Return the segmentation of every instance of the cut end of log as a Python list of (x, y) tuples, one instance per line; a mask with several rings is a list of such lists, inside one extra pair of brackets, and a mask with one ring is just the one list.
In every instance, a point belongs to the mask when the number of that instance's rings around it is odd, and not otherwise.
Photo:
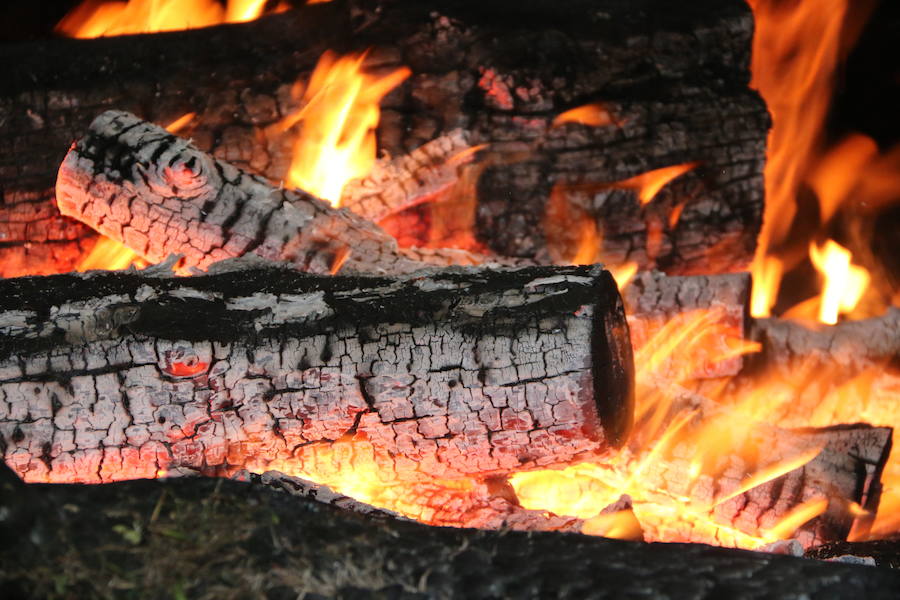
[(606, 297), (599, 301), (614, 307), (609, 312), (595, 312), (595, 320), (591, 342), (593, 349), (593, 365), (592, 376), (594, 381), (608, 381), (612, 385), (594, 390), (596, 410), (612, 445), (618, 447), (624, 444), (630, 432), (633, 421), (635, 394), (635, 369), (629, 329), (621, 296), (617, 293), (614, 279), (607, 270), (601, 276), (607, 280), (605, 285)]

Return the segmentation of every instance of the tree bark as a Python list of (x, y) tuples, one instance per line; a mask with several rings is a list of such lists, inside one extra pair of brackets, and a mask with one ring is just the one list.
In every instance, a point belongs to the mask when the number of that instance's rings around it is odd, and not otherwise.
[(243, 270), (217, 275), (161, 279), (126, 273), (99, 273), (1, 281), (0, 352), (0, 425), (4, 458), (25, 480), (102, 482), (188, 470), (225, 474), (238, 469), (330, 474), (351, 467), (369, 469), (384, 482), (496, 477), (512, 471), (600, 459), (623, 443), (632, 419), (633, 370), (627, 327), (615, 283), (607, 272), (594, 268), (451, 271), (390, 279), (314, 277), (279, 269)]
[[(373, 48), (366, 63), (376, 70), (408, 65), (414, 75), (384, 101), (378, 146), (397, 157), (456, 129), (465, 130), (472, 145), (488, 144), (493, 159), (479, 183), (477, 237), (497, 254), (533, 258), (544, 252), (542, 215), (549, 190), (554, 184), (598, 191), (575, 196), (603, 227), (602, 255), (607, 262), (637, 261), (643, 269), (658, 268), (674, 274), (741, 270), (750, 259), (761, 220), (763, 193), (762, 170), (769, 118), (759, 97), (747, 88), (752, 16), (743, 2), (710, 0), (679, 7), (659, 0), (550, 3), (540, 1), (483, 3), (443, 0), (417, 5), (390, 0), (319, 4), (252, 23), (185, 32), (91, 40), (60, 40), (3, 46), (1, 59), (8, 68), (0, 85), (0, 116), (5, 144), (0, 144), (0, 260), (4, 276), (69, 269), (75, 256), (92, 242), (89, 230), (57, 216), (52, 205), (53, 177), (66, 149), (98, 113), (113, 107), (164, 124), (192, 111), (198, 115), (186, 131), (203, 150), (278, 181), (284, 177), (290, 143), (259, 134), (297, 107), (289, 92), (295, 78), (307, 79), (319, 55), (327, 48), (343, 52)], [(670, 183), (648, 206), (640, 206), (632, 191), (605, 186), (653, 169), (699, 160), (702, 166)], [(555, 116), (578, 105), (602, 101), (618, 124), (594, 127), (573, 123), (553, 127)], [(28, 244), (47, 241), (54, 250)]]

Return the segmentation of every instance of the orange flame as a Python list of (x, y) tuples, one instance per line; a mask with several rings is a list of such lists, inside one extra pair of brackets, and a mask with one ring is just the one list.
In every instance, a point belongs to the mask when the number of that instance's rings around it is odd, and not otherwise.
[[(343, 188), (350, 180), (368, 175), (376, 159), (376, 143), (374, 131), (380, 118), (379, 104), (383, 97), (408, 77), (412, 71), (404, 67), (383, 76), (376, 76), (363, 72), (362, 65), (366, 55), (338, 57), (333, 52), (326, 52), (320, 59), (303, 96), (303, 107), (274, 126), (271, 131), (282, 133), (299, 123), (301, 128), (295, 143), (293, 158), (286, 180), (287, 185), (303, 189), (338, 206)], [(295, 86), (295, 94), (299, 94), (300, 88)]]
[(666, 167), (646, 172), (631, 178), (615, 183), (613, 187), (636, 190), (641, 206), (645, 205), (652, 201), (662, 188), (674, 179), (690, 171), (698, 166), (698, 161)]
[(809, 251), (811, 260), (818, 271), (823, 275), (825, 282), (820, 300), (819, 321), (826, 324), (836, 324), (839, 315), (851, 312), (861, 299), (870, 281), (870, 276), (866, 269), (851, 264), (851, 252), (832, 240), (828, 240), (823, 248), (811, 243)]
[(615, 122), (612, 115), (604, 106), (598, 103), (584, 105), (571, 109), (560, 114), (553, 120), (552, 126), (557, 127), (566, 123), (578, 123), (584, 125), (597, 127), (616, 123)]
[(263, 14), (267, 0), (228, 0), (226, 8), (215, 0), (130, 0), (126, 2), (105, 2), (101, 0), (85, 0), (62, 19), (55, 28), (58, 32), (70, 37), (83, 38), (157, 32), (206, 27), (219, 24), (254, 20)]
[(774, 126), (769, 135), (765, 174), (766, 196), (764, 220), (751, 270), (754, 281), (750, 313), (756, 317), (768, 317), (776, 301), (783, 273), (793, 268), (796, 262), (785, 265), (785, 246), (791, 244), (790, 233), (797, 213), (796, 198), (802, 185), (809, 183), (817, 192), (823, 224), (832, 218), (845, 198), (862, 166), (874, 158), (873, 145), (857, 136), (843, 143), (829, 155), (825, 147), (823, 132), (834, 86), (835, 74), (867, 18), (874, 3), (843, 0), (805, 0), (801, 2), (781, 2), (774, 0), (749, 0), (756, 21), (752, 57), (752, 86), (761, 92), (773, 116)]
[(97, 242), (89, 253), (82, 257), (74, 269), (79, 272), (84, 272), (90, 270), (122, 270), (141, 261), (134, 252), (122, 244), (104, 236), (100, 236)]

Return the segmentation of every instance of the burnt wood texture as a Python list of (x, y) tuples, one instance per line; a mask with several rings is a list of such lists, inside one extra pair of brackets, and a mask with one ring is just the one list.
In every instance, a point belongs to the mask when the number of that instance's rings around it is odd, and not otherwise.
[(21, 484), (9, 470), (0, 465), (0, 509), (12, 517), (0, 521), (2, 537), (17, 543), (0, 545), (3, 592), (8, 598), (44, 598), (65, 593), (75, 597), (109, 596), (111, 584), (120, 596), (138, 589), (144, 597), (168, 597), (175, 584), (183, 595), (193, 598), (265, 597), (276, 598), (314, 597), (423, 599), (428, 598), (649, 597), (691, 600), (702, 598), (848, 598), (893, 599), (900, 584), (900, 574), (889, 569), (809, 560), (787, 556), (716, 548), (698, 544), (646, 544), (559, 533), (496, 532), (432, 527), (350, 512), (325, 504), (275, 491), (267, 486), (203, 478), (124, 482), (101, 486)]
[[(372, 48), (366, 63), (375, 70), (408, 65), (413, 75), (385, 100), (378, 146), (398, 157), (442, 135), (461, 130), (472, 145), (486, 144), (491, 158), (478, 183), (477, 237), (496, 254), (534, 258), (545, 252), (542, 220), (549, 191), (556, 183), (572, 191), (571, 197), (602, 229), (601, 256), (612, 262), (636, 261), (642, 266), (679, 274), (740, 270), (749, 263), (760, 222), (763, 197), (762, 167), (769, 119), (761, 99), (747, 87), (752, 15), (741, 0), (695, 2), (684, 6), (656, 0), (482, 2), (443, 0), (422, 4), (387, 0), (348, 2), (336, 0), (244, 24), (185, 32), (91, 40), (57, 40), (0, 47), (5, 71), (0, 86), (0, 120), (4, 142), (0, 147), (0, 257), (4, 276), (67, 270), (93, 242), (93, 232), (57, 214), (53, 201), (54, 173), (70, 145), (104, 109), (123, 109), (164, 125), (190, 111), (198, 114), (184, 132), (203, 150), (279, 181), (287, 168), (289, 143), (266, 136), (264, 130), (297, 107), (289, 91), (295, 79), (306, 80), (324, 49), (346, 52)], [(607, 187), (651, 169), (696, 161), (699, 167), (671, 182), (651, 203), (641, 207), (632, 190)], [(614, 117), (612, 125), (595, 127), (574, 123), (551, 126), (556, 116), (570, 108), (601, 102)]]
[(461, 263), (471, 265), (484, 261), (466, 251), (401, 249), (393, 238), (377, 226), (349, 210), (336, 210), (324, 201), (301, 191), (285, 190), (198, 150), (193, 144), (129, 113), (107, 111), (94, 120), (87, 134), (73, 146), (60, 167), (56, 187), (57, 205), (63, 214), (75, 218), (128, 247), (152, 263), (160, 262), (170, 255), (182, 255), (184, 267), (206, 269), (211, 263), (252, 253), (265, 259), (287, 262), (299, 271), (325, 274), (338, 272), (403, 273), (420, 269), (430, 261), (442, 266)]
[(330, 472), (367, 457), (389, 481), (498, 477), (510, 472), (601, 459), (623, 443), (631, 423), (634, 373), (625, 315), (612, 277), (597, 266), (508, 270), (453, 269), (403, 278), (317, 277), (280, 269), (260, 269), (185, 278), (153, 278), (138, 274), (108, 273), (13, 279), (2, 282), (0, 322), (0, 429), (4, 459), (26, 480), (102, 482), (188, 470), (226, 474), (238, 469)]

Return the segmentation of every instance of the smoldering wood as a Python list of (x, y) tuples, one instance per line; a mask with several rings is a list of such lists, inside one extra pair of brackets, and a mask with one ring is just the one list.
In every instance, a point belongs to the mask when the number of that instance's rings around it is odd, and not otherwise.
[[(732, 356), (728, 349), (726, 336), (744, 340), (748, 328), (751, 279), (748, 273), (704, 276), (668, 276), (660, 272), (643, 272), (636, 275), (622, 290), (633, 347), (639, 349), (660, 332), (663, 326), (678, 327), (687, 326), (692, 319), (707, 318), (711, 328), (715, 329), (717, 338), (697, 348), (704, 356), (680, 351), (672, 359), (680, 367), (684, 365), (696, 365), (691, 376), (697, 378), (714, 378), (737, 375), (741, 370), (744, 362), (742, 356)], [(715, 359), (718, 356), (729, 355), (727, 359)]]
[[(0, 145), (0, 243), (2, 276), (70, 269), (82, 249), (92, 245), (93, 232), (55, 214), (52, 191), (55, 171), (68, 147), (103, 109), (125, 109), (162, 124), (194, 111), (198, 116), (185, 131), (201, 149), (278, 181), (284, 177), (290, 144), (259, 134), (297, 107), (289, 91), (295, 79), (307, 80), (319, 55), (327, 48), (342, 52), (373, 48), (366, 63), (376, 70), (408, 65), (414, 75), (386, 99), (379, 133), (379, 147), (397, 157), (458, 128), (469, 133), (472, 145), (488, 144), (497, 161), (484, 173), (479, 188), (478, 237), (500, 255), (539, 257), (544, 245), (541, 220), (548, 191), (556, 183), (587, 186), (620, 181), (648, 170), (698, 160), (703, 166), (671, 183), (649, 206), (640, 208), (631, 191), (603, 189), (580, 198), (603, 227), (603, 255), (606, 261), (636, 260), (645, 269), (656, 267), (674, 274), (741, 270), (751, 258), (762, 214), (764, 147), (769, 118), (759, 97), (747, 88), (752, 16), (741, 0), (707, 1), (679, 7), (660, 0), (550, 3), (539, 1), (489, 3), (440, 0), (423, 5), (383, 0), (324, 3), (250, 23), (195, 31), (90, 40), (59, 40), (2, 46), (6, 71), (0, 86), (0, 112), (4, 143)], [(551, 127), (558, 113), (588, 102), (603, 102), (619, 124), (600, 128), (574, 124)], [(677, 223), (670, 225), (673, 208), (683, 209)]]
[[(710, 594), (710, 590), (739, 589), (742, 597), (765, 599), (777, 596), (832, 595), (851, 598), (894, 599), (900, 576), (891, 570), (688, 544), (643, 544), (578, 535), (440, 528), (359, 514), (280, 492), (264, 485), (202, 478), (120, 482), (102, 486), (64, 485), (22, 485), (4, 465), (0, 465), (0, 507), (8, 517), (0, 522), (4, 538), (18, 541), (0, 546), (5, 585), (19, 596), (43, 597), (54, 594), (54, 575), (67, 566), (66, 590), (81, 598), (105, 593), (110, 580), (129, 582), (157, 598), (171, 593), (171, 581), (183, 579), (186, 596), (204, 596), (317, 593), (327, 597), (365, 593), (395, 595), (407, 589), (432, 597), (527, 597), (542, 592), (564, 596), (654, 595), (687, 600)], [(134, 557), (134, 567), (124, 573), (115, 567), (124, 555)], [(140, 544), (132, 544), (122, 532), (140, 534)]]
[(460, 250), (400, 249), (394, 239), (371, 222), (346, 209), (334, 209), (328, 203), (300, 190), (286, 190), (204, 153), (189, 142), (129, 113), (108, 110), (94, 120), (86, 135), (73, 145), (59, 169), (56, 190), (57, 203), (62, 214), (78, 219), (107, 236), (126, 245), (152, 264), (174, 254), (183, 256), (183, 267), (205, 269), (212, 263), (252, 253), (270, 260), (287, 262), (300, 271), (316, 273), (365, 272), (378, 274), (414, 272), (429, 263), (477, 265), (485, 259)]
[[(482, 482), (472, 482), (472, 489), (454, 489), (431, 482), (419, 482), (401, 487), (395, 491), (403, 496), (403, 506), (416, 513), (411, 515), (420, 521), (433, 525), (497, 530), (581, 532), (583, 524), (582, 519), (555, 515), (546, 511), (524, 509), (512, 498), (493, 492), (492, 485)], [(240, 479), (259, 483), (288, 493), (295, 496), (308, 498), (366, 515), (375, 515), (381, 518), (405, 518), (395, 512), (377, 508), (335, 492), (326, 486), (274, 471), (269, 471), (260, 475), (248, 473)]]
[(398, 278), (315, 277), (281, 269), (241, 270), (210, 276), (152, 278), (133, 273), (103, 273), (0, 281), (2, 448), (5, 460), (27, 480), (101, 482), (187, 470), (226, 474), (239, 468), (329, 475), (357, 464), (373, 468), (385, 481), (498, 476), (511, 471), (565, 464), (575, 460), (598, 460), (623, 443), (632, 418), (633, 368), (624, 313), (612, 276), (596, 267), (506, 270), (450, 270)]
[(758, 319), (753, 322), (753, 336), (763, 343), (762, 367), (786, 374), (800, 366), (828, 367), (845, 371), (849, 374), (857, 373), (866, 369), (895, 363), (900, 353), (900, 309), (891, 307), (883, 316), (863, 320), (843, 322), (833, 326), (809, 325), (788, 320), (772, 319)]
[[(891, 449), (891, 427), (874, 427), (862, 424), (821, 428), (787, 429), (764, 427), (753, 432), (738, 447), (722, 451), (699, 477), (691, 477), (689, 470), (694, 453), (689, 441), (677, 445), (668, 453), (642, 471), (642, 485), (649, 492), (643, 497), (632, 497), (633, 509), (648, 541), (680, 540), (728, 546), (741, 545), (741, 536), (759, 536), (761, 530), (772, 527), (805, 502), (821, 498), (829, 500), (825, 512), (803, 524), (792, 537), (806, 549), (831, 541), (845, 540), (855, 522), (863, 530), (872, 520), (867, 515), (858, 519), (848, 505), (854, 501), (874, 516), (881, 494), (880, 479)], [(765, 466), (780, 463), (813, 448), (822, 449), (810, 462), (723, 502), (743, 481)], [(688, 509), (688, 516), (659, 509), (676, 500)]]

